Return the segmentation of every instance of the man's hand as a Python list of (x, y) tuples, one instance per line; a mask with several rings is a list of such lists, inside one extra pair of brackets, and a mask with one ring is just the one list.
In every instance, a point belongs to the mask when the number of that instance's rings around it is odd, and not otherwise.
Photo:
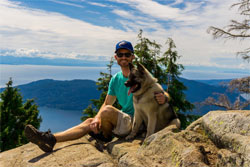
[(154, 93), (155, 97), (155, 98), (159, 105), (160, 104), (165, 104), (163, 103), (167, 102), (167, 98), (165, 94), (162, 92), (156, 92)]
[(95, 117), (91, 123), (90, 125), (90, 129), (96, 134), (100, 132), (99, 131), (101, 127), (101, 118), (97, 117)]

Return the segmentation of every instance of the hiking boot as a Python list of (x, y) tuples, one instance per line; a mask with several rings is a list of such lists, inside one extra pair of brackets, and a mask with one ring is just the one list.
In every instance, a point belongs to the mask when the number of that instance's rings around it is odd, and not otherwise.
[(52, 132), (49, 130), (46, 132), (41, 132), (36, 129), (36, 128), (31, 125), (27, 125), (25, 128), (25, 135), (28, 140), (33, 143), (39, 146), (39, 148), (45, 152), (52, 152), (53, 150), (53, 148), (56, 143), (56, 139), (54, 135), (50, 133)]

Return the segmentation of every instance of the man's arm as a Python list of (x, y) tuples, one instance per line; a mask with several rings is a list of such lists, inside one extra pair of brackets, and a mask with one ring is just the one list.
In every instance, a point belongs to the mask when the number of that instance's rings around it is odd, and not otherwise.
[(104, 106), (109, 105), (113, 105), (114, 104), (116, 100), (116, 96), (109, 95), (107, 94), (104, 102), (99, 111), (101, 111)]

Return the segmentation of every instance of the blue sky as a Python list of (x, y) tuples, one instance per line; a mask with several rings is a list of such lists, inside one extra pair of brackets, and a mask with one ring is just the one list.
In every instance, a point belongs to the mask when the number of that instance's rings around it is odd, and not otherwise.
[(235, 53), (249, 47), (249, 41), (225, 41), (221, 39), (215, 40), (206, 32), (209, 26), (223, 27), (228, 24), (231, 19), (242, 19), (235, 9), (229, 7), (238, 0), (228, 0), (224, 1), (218, 0), (0, 0), (0, 57), (7, 56), (14, 59), (18, 57), (20, 61), (35, 57), (37, 61), (44, 59), (53, 60), (58, 60), (59, 64), (62, 59), (64, 64), (66, 59), (73, 59), (79, 61), (93, 61), (102, 63), (109, 60), (111, 56), (113, 56), (115, 44), (121, 40), (128, 40), (136, 45), (139, 29), (143, 29), (144, 36), (159, 43), (163, 46), (162, 51), (167, 49), (165, 43), (168, 37), (172, 38), (176, 44), (178, 53), (182, 56), (179, 62), (185, 66), (189, 71), (194, 72), (201, 71), (203, 76), (206, 72), (221, 73), (223, 79), (223, 72), (227, 73), (227, 78), (229, 72), (234, 73), (231, 77), (235, 77), (239, 74), (250, 75), (249, 63), (245, 62), (235, 55)]

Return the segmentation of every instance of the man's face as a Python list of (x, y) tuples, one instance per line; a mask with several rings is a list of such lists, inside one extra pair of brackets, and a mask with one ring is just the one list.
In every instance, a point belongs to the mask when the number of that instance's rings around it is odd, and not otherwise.
[(132, 62), (132, 61), (134, 58), (134, 56), (129, 50), (125, 49), (119, 49), (115, 56), (115, 60), (116, 59), (118, 64), (122, 67), (128, 67), (130, 62), (131, 64)]

